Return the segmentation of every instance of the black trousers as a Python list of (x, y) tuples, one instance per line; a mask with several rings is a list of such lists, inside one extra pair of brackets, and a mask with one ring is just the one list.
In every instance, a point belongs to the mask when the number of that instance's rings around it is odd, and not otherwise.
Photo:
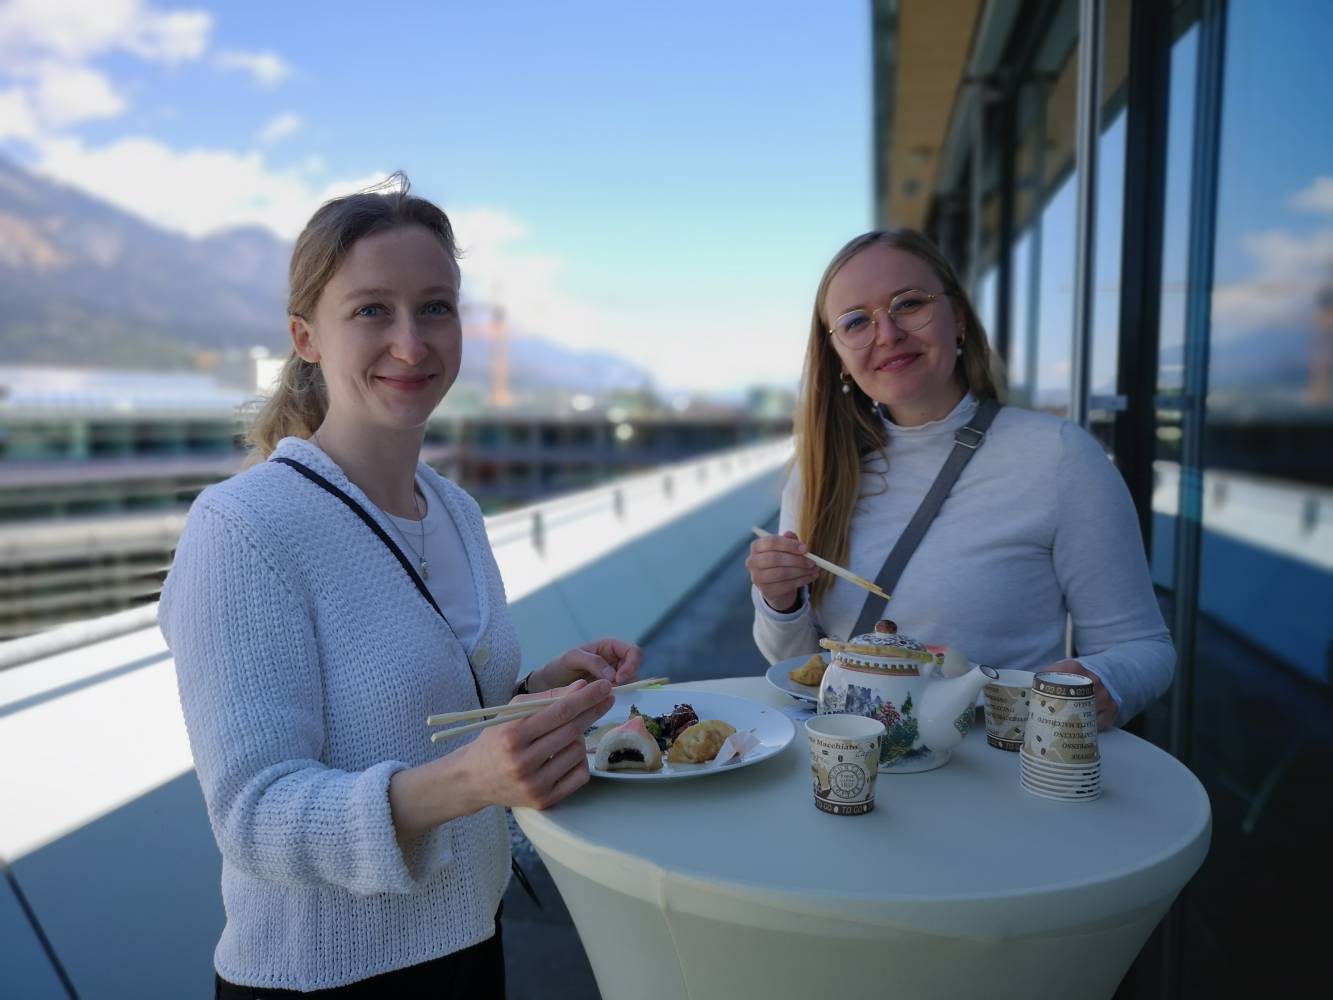
[(500, 918), (497, 913), (495, 933), (492, 937), (468, 948), (433, 960), (335, 988), (308, 992), (234, 985), (216, 976), (215, 1000), (287, 1000), (291, 998), (320, 998), (324, 1000), (382, 1000), (386, 998), (411, 1000), (505, 1000), (505, 977)]

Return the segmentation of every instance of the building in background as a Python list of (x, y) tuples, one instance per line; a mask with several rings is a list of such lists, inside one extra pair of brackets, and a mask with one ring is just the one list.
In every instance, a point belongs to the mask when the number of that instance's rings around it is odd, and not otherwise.
[(1329, 92), (1333, 5), (1313, 0), (937, 0), (927, 3), (874, 0), (876, 206), (879, 225), (924, 228), (964, 274), (1008, 372), (1013, 402), (1084, 420), (1119, 466), (1138, 507), (1155, 581), (1181, 657), (1173, 692), (1133, 727), (1189, 764), (1211, 793), (1215, 823), (1211, 856), (1121, 988), (1121, 996), (1229, 998), (1264, 992), (1293, 996), (1322, 979), (1322, 937), (1300, 902), (1308, 887), (1330, 885), (1331, 811), (1317, 804), (1333, 766), (1333, 268), (1333, 129), (1320, 96)]
[[(191, 502), (205, 487), (240, 470), (244, 457), (245, 412), (254, 395), (201, 375), (38, 368), (0, 368), (0, 641), (155, 600)], [(669, 408), (645, 393), (572, 394), (568, 400), (542, 399), (542, 403), (493, 408), (470, 398), (464, 385), (455, 405), (442, 407), (428, 425), (423, 458), (466, 489), (488, 514), (587, 488), (651, 468), (790, 434), (792, 412), (775, 413), (768, 396), (756, 396), (749, 406)]]

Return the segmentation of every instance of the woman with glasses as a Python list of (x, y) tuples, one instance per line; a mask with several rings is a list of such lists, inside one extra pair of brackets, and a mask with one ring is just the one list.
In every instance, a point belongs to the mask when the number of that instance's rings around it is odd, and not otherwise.
[[(399, 187), (333, 199), (318, 209), (296, 242), (290, 267), (289, 328), (294, 346), (276, 390), (250, 429), (256, 464), (202, 493), (193, 505), (163, 592), (158, 619), (172, 652), (196, 770), (220, 852), (226, 921), (214, 958), (220, 1000), (299, 996), (503, 998), (504, 970), (498, 909), (512, 868), (505, 806), (548, 807), (589, 781), (582, 731), (612, 705), (611, 684), (633, 680), (642, 651), (612, 638), (571, 650), (516, 683), (521, 651), (479, 508), (470, 496), (419, 460), (426, 424), (459, 373), (462, 339), (456, 246), (449, 218), (431, 202), (410, 195), (401, 175)], [(433, 744), (426, 716), (499, 704), (545, 690), (554, 702), (533, 715)]]
[[(897, 229), (859, 235), (835, 255), (818, 284), (796, 421), (796, 463), (782, 495), (779, 534), (754, 541), (746, 564), (753, 584), (755, 642), (770, 662), (818, 651), (821, 635), (846, 640), (883, 615), (894, 619), (904, 633), (928, 643), (955, 645), (973, 660), (1007, 668), (1068, 671), (1093, 678), (1101, 727), (1122, 723), (1166, 691), (1174, 670), (1174, 650), (1153, 592), (1135, 512), (1123, 481), (1095, 440), (1079, 427), (1052, 415), (999, 405), (992, 355), (979, 319), (946, 260), (924, 236)], [(905, 532), (953, 452), (969, 459), (911, 552), (886, 604), (850, 583), (821, 572), (803, 554), (814, 553), (873, 581)], [(1076, 659), (1065, 658), (1066, 612), (1072, 619)]]

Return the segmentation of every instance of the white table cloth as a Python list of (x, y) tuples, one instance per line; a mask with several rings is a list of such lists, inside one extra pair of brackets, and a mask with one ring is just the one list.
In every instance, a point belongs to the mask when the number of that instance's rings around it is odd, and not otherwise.
[[(516, 818), (550, 870), (585, 945), (604, 1000), (802, 999), (834, 995), (914, 998), (984, 996), (989, 1000), (1110, 997), (1150, 933), (1206, 855), (1210, 831), (1210, 805), (1198, 780), (1172, 756), (1121, 730), (1102, 734), (1103, 794), (1096, 801), (1063, 803), (1033, 796), (1020, 789), (1018, 755), (990, 748), (975, 727), (945, 767), (925, 773), (878, 776), (875, 811), (863, 816), (831, 816), (813, 806), (807, 739), (799, 722), (795, 740), (781, 755), (742, 769), (690, 781), (627, 783), (599, 779), (550, 811), (515, 810)], [(759, 678), (739, 678), (673, 687), (686, 702), (691, 690), (732, 694), (779, 707), (795, 703)]]

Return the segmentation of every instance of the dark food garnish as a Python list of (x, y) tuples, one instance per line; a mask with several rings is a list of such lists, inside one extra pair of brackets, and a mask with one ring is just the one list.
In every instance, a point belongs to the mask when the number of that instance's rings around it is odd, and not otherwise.
[(690, 704), (677, 704), (671, 713), (661, 716), (650, 716), (638, 710), (636, 705), (631, 705), (630, 716), (642, 717), (647, 730), (656, 740), (661, 751), (666, 752), (679, 734), (685, 729), (699, 721), (697, 715)]
[(691, 705), (685, 704), (677, 704), (672, 712), (659, 720), (665, 735), (672, 741), (685, 729), (697, 723), (698, 717)]
[(643, 754), (637, 750), (631, 749), (620, 749), (611, 752), (608, 759), (608, 764), (614, 764), (626, 761), (631, 761), (640, 763), (644, 762)]

